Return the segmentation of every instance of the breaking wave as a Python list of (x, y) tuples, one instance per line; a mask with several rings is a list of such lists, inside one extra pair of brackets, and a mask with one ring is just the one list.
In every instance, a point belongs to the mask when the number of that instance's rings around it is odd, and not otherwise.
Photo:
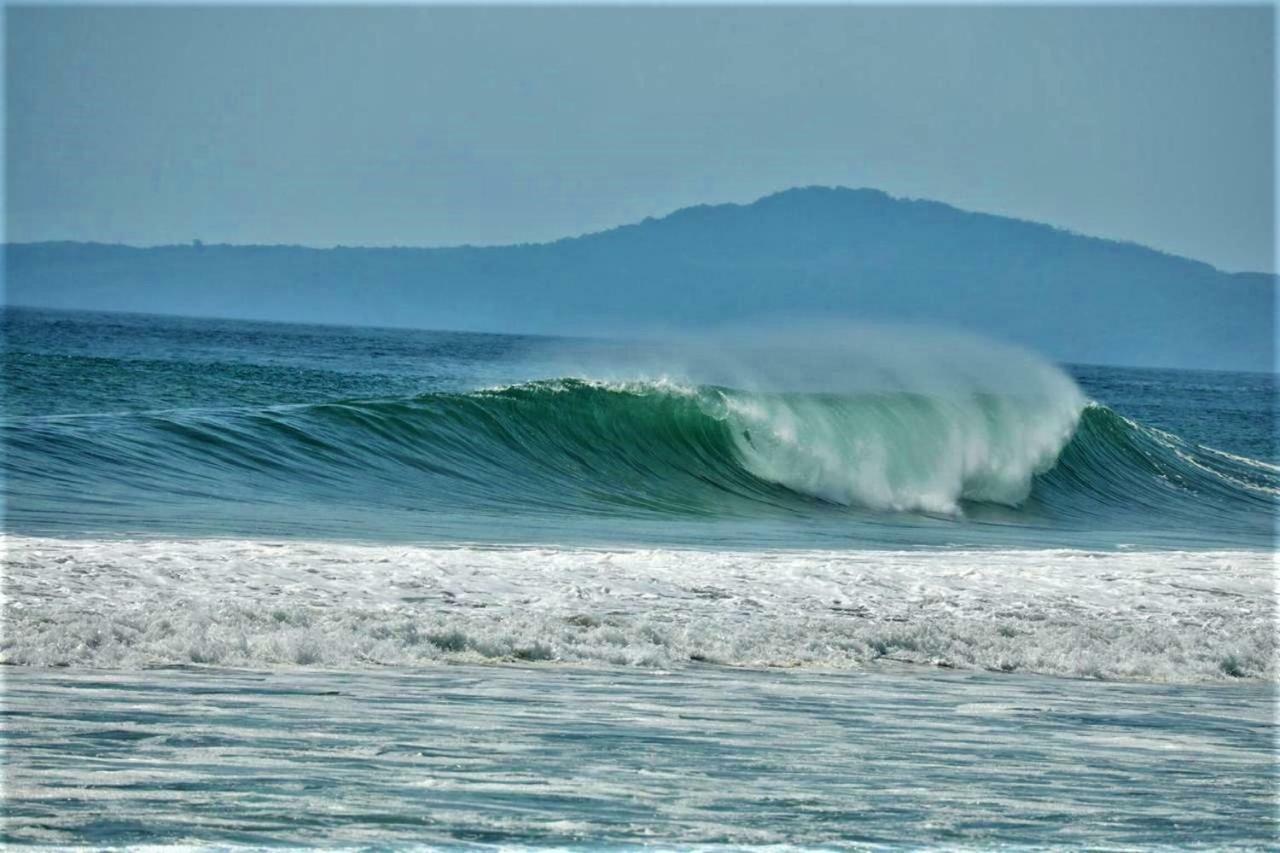
[(108, 507), (133, 493), (256, 502), (303, 497), (420, 509), (454, 508), (542, 513), (726, 516), (763, 513), (808, 514), (851, 509), (981, 517), (995, 507), (1006, 517), (1083, 523), (1130, 514), (1218, 523), (1228, 529), (1266, 527), (1275, 506), (1280, 470), (1267, 463), (1201, 447), (1085, 401), (1069, 382), (1051, 394), (1003, 395), (977, 390), (962, 394), (895, 391), (844, 393), (749, 392), (715, 385), (687, 385), (668, 381), (600, 382), (566, 378), (471, 392), (246, 410), (168, 412), (19, 419), (4, 424), (10, 479), (22, 482), (19, 495), (87, 492)]

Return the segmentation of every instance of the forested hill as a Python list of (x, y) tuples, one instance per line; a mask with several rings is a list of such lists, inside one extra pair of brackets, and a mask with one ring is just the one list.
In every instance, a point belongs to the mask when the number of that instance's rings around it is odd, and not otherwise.
[(699, 206), (607, 231), (543, 244), (436, 249), (198, 245), (147, 248), (83, 243), (10, 244), (6, 248), (6, 303), (15, 305), (366, 325), (580, 334), (613, 334), (810, 318), (929, 323), (956, 326), (1030, 346), (1057, 359), (1080, 362), (1257, 370), (1273, 370), (1276, 276), (1262, 274), (1227, 274), (1202, 263), (1131, 244), (1086, 237), (1037, 223), (964, 211), (941, 203), (894, 198), (875, 190), (807, 188), (785, 191), (746, 205)]

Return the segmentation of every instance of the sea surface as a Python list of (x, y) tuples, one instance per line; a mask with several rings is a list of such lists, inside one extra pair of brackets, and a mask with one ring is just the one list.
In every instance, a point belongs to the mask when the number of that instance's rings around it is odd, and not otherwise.
[(1275, 375), (1056, 365), (1018, 348), (933, 329), (816, 325), (615, 341), (7, 309), (3, 310), (4, 623), (4, 842), (16, 844), (642, 844), (1265, 846), (1277, 838), (1275, 512), (1280, 489)]

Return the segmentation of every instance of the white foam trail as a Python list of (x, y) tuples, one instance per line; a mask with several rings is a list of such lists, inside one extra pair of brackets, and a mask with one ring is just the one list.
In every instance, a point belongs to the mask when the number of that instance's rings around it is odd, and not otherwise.
[(1275, 590), (1271, 555), (1263, 552), (887, 551), (730, 552), (535, 548), (452, 548), (226, 540), (144, 541), (70, 540), (8, 537), (1, 662), (12, 664), (134, 668), (168, 663), (259, 667), (412, 665), (440, 661), (529, 660), (676, 667), (695, 659), (732, 665), (854, 667), (882, 659), (960, 667), (1123, 679), (1187, 682), (1236, 678), (1276, 679)]

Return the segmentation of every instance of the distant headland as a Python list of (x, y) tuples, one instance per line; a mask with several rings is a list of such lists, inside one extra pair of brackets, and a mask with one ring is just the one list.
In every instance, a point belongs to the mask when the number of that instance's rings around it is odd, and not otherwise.
[(949, 325), (1029, 346), (1063, 361), (1267, 371), (1274, 370), (1276, 275), (1224, 272), (1203, 263), (1132, 244), (1084, 236), (1043, 224), (962, 210), (938, 202), (895, 198), (877, 190), (811, 187), (779, 192), (751, 203), (698, 206), (602, 232), (542, 244), (444, 248), (317, 248), (191, 244), (149, 248), (69, 242), (10, 244), (5, 247), (6, 305), (309, 322), (565, 334), (618, 334), (665, 329), (683, 330), (812, 317)]

